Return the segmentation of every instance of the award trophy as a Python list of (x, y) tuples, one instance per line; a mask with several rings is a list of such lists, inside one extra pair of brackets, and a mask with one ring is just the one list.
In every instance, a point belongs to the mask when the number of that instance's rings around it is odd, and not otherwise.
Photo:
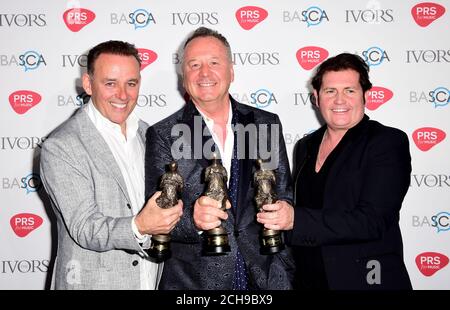
[[(172, 161), (169, 165), (169, 171), (163, 174), (161, 178), (160, 186), (162, 190), (161, 195), (156, 200), (157, 205), (161, 208), (170, 208), (176, 205), (178, 201), (179, 194), (183, 188), (183, 179), (177, 170), (177, 163)], [(158, 235), (152, 235), (151, 240), (151, 245), (148, 251), (148, 255), (158, 263), (162, 262), (171, 257), (170, 244), (171, 239), (169, 234), (160, 234)]]
[[(226, 211), (226, 202), (228, 199), (228, 193), (226, 184), (227, 182), (227, 171), (221, 164), (218, 159), (214, 158), (212, 164), (205, 169), (205, 180), (207, 183), (207, 188), (204, 195), (221, 202), (221, 210)], [(206, 231), (205, 234), (205, 243), (203, 249), (203, 255), (221, 255), (231, 251), (228, 240), (228, 235), (222, 224), (217, 227)]]
[[(265, 212), (262, 207), (267, 204), (271, 204), (275, 203), (277, 199), (277, 195), (275, 191), (276, 181), (275, 171), (266, 169), (265, 170), (264, 163), (261, 159), (256, 160), (260, 168), (254, 173), (254, 180), (256, 191), (255, 199), (257, 208), (259, 212)], [(280, 231), (263, 228), (260, 238), (261, 248), (261, 254), (265, 255), (277, 253), (284, 249), (284, 246)]]

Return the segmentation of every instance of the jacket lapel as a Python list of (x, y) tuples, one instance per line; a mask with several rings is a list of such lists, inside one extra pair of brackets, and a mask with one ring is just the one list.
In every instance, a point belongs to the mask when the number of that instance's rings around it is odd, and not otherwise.
[[(128, 202), (130, 202), (130, 200), (124, 180), (119, 167), (108, 145), (92, 122), (84, 109), (78, 113), (79, 118), (81, 135), (86, 144), (86, 150), (94, 160), (93, 159), (94, 164), (98, 166), (98, 169), (111, 175), (113, 179), (117, 182)], [(100, 159), (102, 160), (95, 160)]]
[[(203, 170), (207, 168), (211, 164), (211, 160), (214, 152), (219, 153), (217, 145), (215, 144), (211, 134), (202, 117), (191, 100), (185, 106), (181, 119), (178, 122), (182, 124), (186, 124), (190, 130), (190, 137), (183, 136), (183, 146), (190, 146), (190, 158), (194, 160), (196, 166)], [(186, 140), (190, 138), (190, 141)]]
[[(247, 198), (253, 178), (252, 173), (255, 160), (250, 158), (250, 154), (255, 153), (254, 150), (249, 150), (250, 145), (254, 144), (249, 143), (249, 135), (245, 135), (244, 146), (245, 154), (244, 158), (239, 158), (239, 183), (238, 200), (238, 204), (236, 212), (236, 222), (239, 223), (240, 218), (244, 217), (245, 212), (251, 211), (252, 217), (254, 213), (253, 205), (248, 206), (244, 204), (246, 204)], [(243, 111), (241, 104), (237, 103), (231, 96), (230, 98), (232, 105), (233, 111), (237, 116), (237, 122), (245, 128), (246, 126), (255, 122), (254, 115), (253, 111)], [(235, 144), (239, 142), (235, 140)], [(233, 125), (237, 125), (234, 122)]]
[[(364, 136), (364, 132), (367, 128), (369, 117), (364, 114), (364, 118), (354, 127), (348, 130), (345, 135), (343, 139), (348, 139), (343, 147), (341, 154), (337, 157), (335, 162), (330, 170), (325, 186), (324, 193), (329, 192), (330, 186), (333, 186), (334, 181), (340, 178), (338, 176), (344, 167), (349, 164), (353, 160), (351, 158), (355, 150), (353, 146), (360, 139)], [(324, 206), (331, 205), (326, 202), (328, 196), (324, 194)], [(340, 143), (345, 142), (341, 140)]]

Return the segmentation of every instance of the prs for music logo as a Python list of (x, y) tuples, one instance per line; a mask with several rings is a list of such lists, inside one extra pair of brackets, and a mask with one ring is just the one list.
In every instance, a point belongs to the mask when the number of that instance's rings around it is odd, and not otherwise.
[(378, 86), (373, 86), (369, 91), (368, 98), (366, 104), (366, 108), (369, 110), (375, 110), (388, 101), (393, 97), (393, 92), (390, 90), (386, 88)]
[(9, 100), (10, 104), (14, 111), (18, 114), (23, 114), (36, 105), (42, 100), (41, 95), (33, 91), (27, 90), (19, 90), (14, 92), (9, 95)]
[(69, 30), (73, 32), (77, 32), (79, 31), (90, 23), (94, 20), (96, 16), (95, 13), (87, 9), (83, 8), (72, 8), (67, 10), (66, 10), (63, 15), (63, 19), (65, 23)]
[(25, 237), (30, 233), (39, 227), (43, 223), (43, 219), (39, 216), (34, 214), (28, 213), (21, 213), (13, 216), (10, 220), (10, 224), (14, 232), (17, 236), (22, 238)]
[(297, 60), (302, 68), (306, 70), (311, 70), (316, 66), (322, 62), (327, 58), (329, 54), (327, 50), (323, 48), (315, 46), (307, 46), (302, 48), (301, 48), (296, 52), (296, 56)]
[(141, 66), (140, 70), (142, 71), (143, 70), (149, 65), (154, 62), (157, 58), (157, 54), (153, 51), (148, 49), (142, 48), (138, 48), (138, 53), (141, 60)]
[(240, 26), (245, 30), (249, 30), (256, 26), (256, 25), (260, 23), (267, 18), (268, 14), (268, 12), (264, 9), (259, 7), (253, 6), (246, 6), (237, 10), (235, 14), (237, 20)]
[(441, 253), (433, 252), (425, 252), (418, 255), (415, 260), (417, 266), (420, 272), (425, 276), (429, 277), (433, 275), (438, 271), (444, 268), (449, 262), (449, 258)]
[(445, 12), (445, 7), (436, 3), (427, 2), (423, 3), (420, 3), (416, 5), (411, 9), (411, 13), (415, 21), (418, 25), (422, 27), (426, 27), (433, 22), (442, 16)]
[(446, 136), (445, 132), (437, 128), (428, 127), (424, 127), (415, 130), (412, 135), (413, 136), (413, 140), (418, 148), (422, 151), (427, 151), (438, 144), (444, 140)]

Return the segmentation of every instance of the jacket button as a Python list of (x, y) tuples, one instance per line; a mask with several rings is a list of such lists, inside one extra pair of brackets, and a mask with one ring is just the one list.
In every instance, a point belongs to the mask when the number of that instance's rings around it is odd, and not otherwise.
[(133, 266), (137, 266), (138, 264), (138, 260), (134, 260), (132, 263)]
[(128, 203), (127, 202), (127, 206), (130, 210), (131, 209), (131, 205)]

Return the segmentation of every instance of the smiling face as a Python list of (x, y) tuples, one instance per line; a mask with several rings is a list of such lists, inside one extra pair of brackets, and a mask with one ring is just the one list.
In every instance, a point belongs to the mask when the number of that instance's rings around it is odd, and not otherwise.
[(201, 108), (206, 110), (213, 105), (226, 105), (228, 102), (228, 93), (229, 87), (234, 78), (234, 73), (232, 63), (228, 56), (226, 47), (219, 39), (210, 36), (205, 37), (198, 37), (189, 42), (186, 47), (184, 52), (183, 67), (183, 85), (195, 104)]
[(126, 133), (126, 121), (128, 117), (133, 110), (137, 102), (140, 84), (140, 66), (137, 60), (132, 56), (127, 56), (111, 54), (102, 54), (95, 60), (93, 75), (91, 76), (86, 73), (83, 76), (83, 87), (97, 109), (103, 116), (112, 122), (121, 125), (122, 133)]
[(364, 115), (364, 98), (368, 93), (364, 94), (359, 81), (359, 73), (353, 70), (350, 69), (341, 71), (329, 71), (324, 74), (322, 80), (322, 84), (318, 94), (315, 89), (314, 95), (322, 116), (330, 129), (338, 131), (346, 131), (360, 122)]

